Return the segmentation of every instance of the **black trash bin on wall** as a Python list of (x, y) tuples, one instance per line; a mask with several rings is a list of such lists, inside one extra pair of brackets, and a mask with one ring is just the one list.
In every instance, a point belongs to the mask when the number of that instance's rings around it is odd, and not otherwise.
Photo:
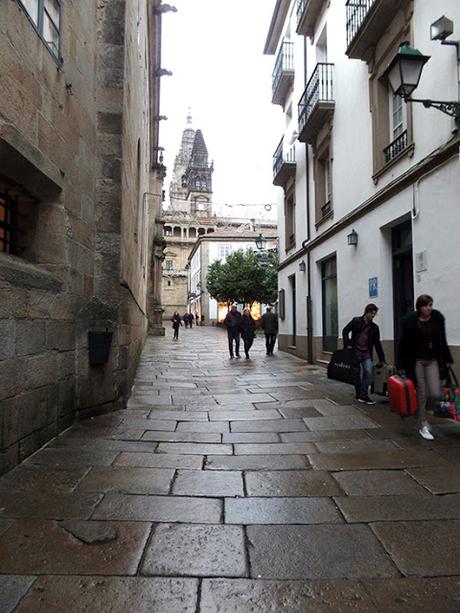
[(104, 331), (88, 331), (89, 362), (90, 366), (99, 366), (104, 364), (108, 361), (113, 333), (114, 332)]

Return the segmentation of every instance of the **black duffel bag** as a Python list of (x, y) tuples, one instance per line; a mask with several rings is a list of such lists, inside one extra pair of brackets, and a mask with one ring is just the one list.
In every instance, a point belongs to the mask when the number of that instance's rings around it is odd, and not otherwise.
[(357, 369), (353, 366), (352, 351), (351, 349), (342, 349), (334, 352), (328, 365), (327, 374), (328, 378), (353, 385), (355, 385), (357, 374)]

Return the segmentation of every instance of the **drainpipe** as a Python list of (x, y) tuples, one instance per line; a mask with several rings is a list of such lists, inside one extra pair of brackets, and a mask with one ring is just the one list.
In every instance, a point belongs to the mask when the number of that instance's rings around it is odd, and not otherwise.
[[(306, 304), (307, 326), (307, 359), (310, 364), (314, 364), (313, 347), (312, 302), (311, 289), (311, 251), (305, 246), (310, 240), (311, 236), (310, 217), (310, 199), (309, 182), (310, 168), (308, 143), (305, 143), (306, 177), (306, 205), (307, 227), (307, 237), (302, 243), (302, 248), (307, 250), (307, 289)], [(307, 40), (304, 36), (304, 89), (307, 84)]]

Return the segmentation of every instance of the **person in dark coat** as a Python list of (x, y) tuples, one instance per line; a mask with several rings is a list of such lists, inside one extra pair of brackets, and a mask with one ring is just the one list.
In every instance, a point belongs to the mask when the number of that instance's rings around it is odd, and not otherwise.
[(223, 322), (227, 329), (229, 355), (230, 353), (230, 359), (234, 359), (233, 344), (235, 342), (235, 351), (236, 357), (240, 357), (239, 351), (240, 345), (241, 323), (242, 314), (237, 310), (237, 305), (232, 303), (230, 310), (227, 314)]
[(441, 389), (441, 379), (446, 377), (449, 365), (453, 363), (453, 359), (447, 343), (445, 323), (445, 318), (441, 313), (433, 308), (433, 298), (428, 295), (420, 295), (416, 301), (416, 310), (402, 319), (402, 332), (397, 353), (396, 366), (398, 371), (413, 381), (416, 387), (418, 415), (420, 422), (419, 434), (426, 440), (434, 440), (427, 417), (427, 409), (433, 408)]
[(278, 318), (276, 314), (272, 312), (272, 307), (267, 305), (266, 311), (261, 318), (261, 326), (264, 332), (266, 340), (266, 355), (273, 355), (274, 348), (278, 331)]
[(185, 328), (188, 328), (189, 322), (189, 317), (188, 313), (185, 313), (182, 318), (184, 322), (185, 326)]
[(255, 335), (255, 329), (256, 325), (249, 308), (245, 308), (243, 311), (243, 314), (241, 318), (241, 336), (243, 340), (246, 359), (249, 359), (249, 351), (253, 343)]
[(173, 330), (173, 340), (178, 340), (179, 336), (179, 327), (183, 325), (182, 324), (181, 317), (177, 311), (176, 310), (171, 318)]
[(353, 318), (344, 328), (342, 334), (344, 347), (352, 350), (352, 366), (356, 372), (355, 383), (356, 398), (359, 402), (374, 406), (375, 402), (369, 397), (369, 387), (372, 375), (373, 363), (373, 349), (376, 348), (380, 363), (385, 363), (385, 355), (380, 340), (380, 336), (379, 327), (372, 321), (379, 310), (375, 304), (368, 304), (365, 308), (363, 316)]

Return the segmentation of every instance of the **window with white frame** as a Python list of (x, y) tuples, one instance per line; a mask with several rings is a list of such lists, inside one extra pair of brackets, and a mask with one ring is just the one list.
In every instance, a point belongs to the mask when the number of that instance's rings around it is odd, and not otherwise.
[(55, 58), (61, 61), (61, 55), (60, 51), (61, 43), (61, 0), (17, 0), (24, 10), (37, 31)]
[(219, 244), (218, 247), (218, 258), (221, 260), (225, 260), (232, 252), (232, 245), (230, 244)]
[(392, 92), (390, 92), (391, 99), (391, 130), (392, 128), (391, 140), (394, 140), (400, 136), (404, 130), (405, 119), (404, 114), (405, 104), (401, 96), (396, 95)]

